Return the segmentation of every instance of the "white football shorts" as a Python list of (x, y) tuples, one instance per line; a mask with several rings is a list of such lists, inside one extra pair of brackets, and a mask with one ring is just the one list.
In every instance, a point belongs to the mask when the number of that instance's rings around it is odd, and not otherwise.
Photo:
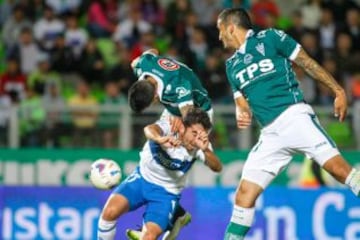
[(289, 163), (295, 153), (302, 153), (314, 160), (321, 166), (328, 160), (337, 155), (340, 154), (333, 140), (327, 134), (321, 126), (311, 106), (304, 103), (298, 103), (290, 107), (286, 110), (270, 124), (262, 129), (258, 142), (251, 150), (245, 163), (242, 174), (242, 178), (260, 185), (264, 190), (271, 182)]

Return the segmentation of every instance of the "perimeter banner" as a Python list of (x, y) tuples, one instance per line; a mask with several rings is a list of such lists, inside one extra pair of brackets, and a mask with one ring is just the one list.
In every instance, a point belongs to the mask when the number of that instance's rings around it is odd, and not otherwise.
[[(110, 150), (50, 150), (22, 149), (16, 150), (0, 149), (0, 185), (45, 186), (90, 186), (88, 176), (91, 163), (96, 159), (101, 158), (106, 158), (113, 159), (118, 162), (122, 169), (124, 178), (131, 173), (137, 165), (139, 160), (139, 151), (134, 150), (130, 151)], [(208, 187), (219, 186), (232, 187), (237, 185), (240, 178), (242, 169), (248, 152), (242, 151), (216, 151), (224, 166), (223, 170), (219, 175), (212, 172), (200, 162), (194, 164), (188, 179), (189, 186), (204, 186)], [(303, 158), (300, 156), (296, 156), (291, 163), (280, 176), (277, 177), (273, 183), (283, 185), (296, 185), (300, 174)], [(360, 152), (345, 152), (344, 155), (349, 162), (355, 164), (359, 164)]]
[[(109, 191), (101, 191), (87, 187), (0, 187), (0, 239), (7, 240), (75, 239), (84, 240), (96, 240), (97, 223), (102, 207), (110, 193)], [(259, 199), (256, 205), (256, 214), (254, 226), (246, 240), (307, 240), (314, 239), (351, 240), (360, 238), (360, 213), (359, 200), (348, 189), (332, 189), (328, 188), (308, 190), (283, 187), (270, 187)], [(188, 188), (183, 193), (181, 203), (192, 215), (192, 222), (182, 230), (178, 240), (222, 240), (226, 226), (231, 214), (234, 188)], [(124, 215), (118, 222), (116, 239), (125, 240), (125, 229), (141, 226), (143, 209), (136, 210), (136, 212)]]

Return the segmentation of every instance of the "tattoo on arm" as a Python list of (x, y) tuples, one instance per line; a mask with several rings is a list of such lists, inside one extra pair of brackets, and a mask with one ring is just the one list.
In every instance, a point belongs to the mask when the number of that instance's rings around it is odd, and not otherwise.
[(333, 91), (333, 93), (340, 92), (338, 91), (343, 91), (343, 89), (337, 82), (329, 72), (328, 72), (322, 67), (313, 59), (302, 49), (301, 49), (298, 55), (294, 61), (297, 65), (303, 68), (306, 72), (308, 74), (313, 78), (318, 81), (322, 83)]

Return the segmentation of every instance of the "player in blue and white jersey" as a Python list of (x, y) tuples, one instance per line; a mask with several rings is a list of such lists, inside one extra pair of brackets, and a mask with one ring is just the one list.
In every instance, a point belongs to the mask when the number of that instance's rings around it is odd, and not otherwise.
[(156, 239), (164, 232), (171, 227), (172, 219), (181, 196), (181, 192), (185, 186), (186, 178), (189, 171), (197, 159), (203, 161), (212, 171), (219, 172), (222, 168), (222, 164), (212, 150), (208, 137), (208, 131), (211, 127), (211, 122), (206, 112), (198, 108), (193, 108), (188, 111), (183, 121), (184, 127), (175, 136), (171, 130), (170, 121), (166, 119), (159, 120), (155, 123), (147, 126), (143, 129), (148, 140), (145, 144), (140, 154), (140, 163), (136, 170), (123, 181), (114, 191), (105, 205), (100, 218), (98, 226), (98, 239), (105, 240), (111, 240), (115, 238), (116, 220), (126, 212), (135, 210), (141, 206), (146, 205), (143, 222), (144, 226), (140, 238), (144, 240), (151, 240)]

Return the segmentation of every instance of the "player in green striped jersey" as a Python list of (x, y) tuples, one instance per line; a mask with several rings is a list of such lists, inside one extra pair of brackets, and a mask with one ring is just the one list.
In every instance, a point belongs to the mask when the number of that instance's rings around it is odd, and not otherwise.
[(316, 161), (341, 183), (346, 183), (358, 197), (360, 189), (360, 172), (354, 169), (343, 159), (334, 143), (321, 126), (311, 106), (305, 103), (294, 72), (291, 66), (293, 62), (301, 67), (316, 80), (330, 88), (335, 97), (334, 106), (334, 112), (341, 122), (346, 117), (347, 105), (345, 92), (332, 76), (307, 54), (298, 43), (282, 31), (274, 29), (267, 29), (257, 32), (252, 29), (252, 24), (246, 11), (242, 9), (225, 9), (218, 17), (219, 38), (223, 43), (225, 48), (236, 49), (232, 57), (227, 60), (226, 65), (227, 77), (233, 92), (236, 108), (237, 127), (241, 129), (249, 128), (253, 116), (262, 128), (258, 143), (252, 149), (244, 166), (240, 183), (235, 196), (235, 203), (231, 219), (225, 234), (225, 240), (234, 240), (243, 239), (253, 222), (255, 201), (260, 194), (290, 161), (294, 152), (301, 152)]

